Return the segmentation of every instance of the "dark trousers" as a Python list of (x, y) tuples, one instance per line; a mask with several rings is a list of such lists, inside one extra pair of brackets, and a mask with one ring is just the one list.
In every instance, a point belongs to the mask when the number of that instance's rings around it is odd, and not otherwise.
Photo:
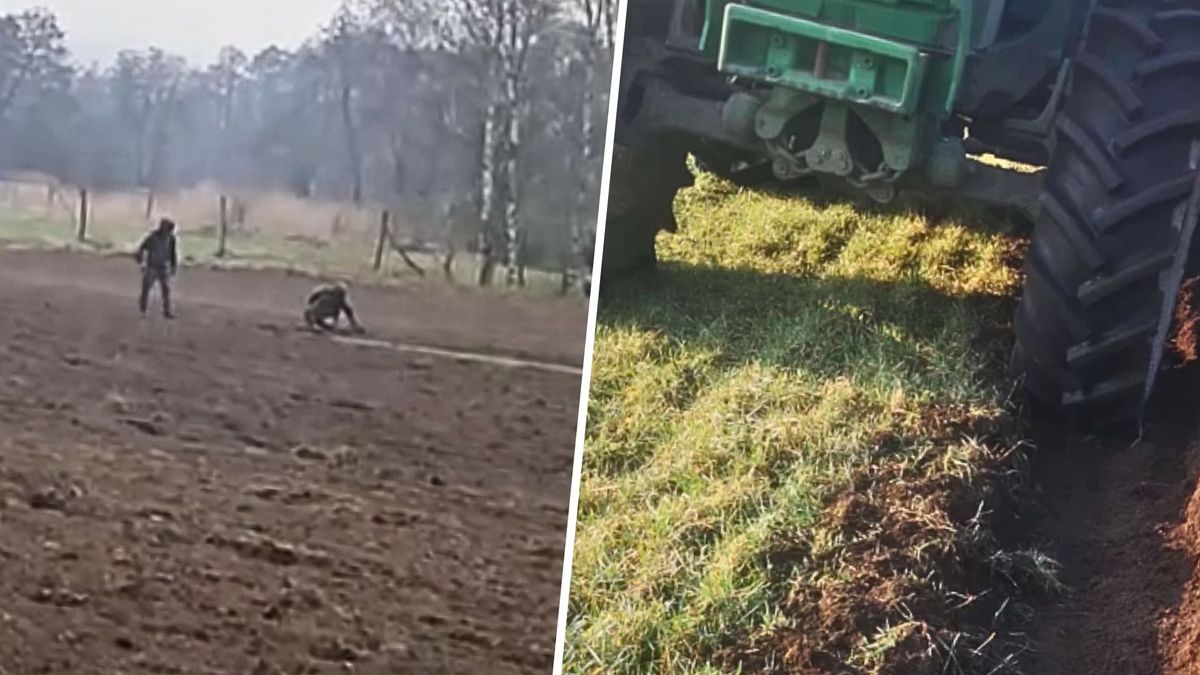
[(156, 284), (160, 287), (162, 303), (162, 309), (164, 316), (171, 316), (170, 293), (170, 275), (167, 269), (147, 265), (143, 270), (141, 290), (139, 305), (140, 310), (144, 315), (147, 311), (150, 293)]

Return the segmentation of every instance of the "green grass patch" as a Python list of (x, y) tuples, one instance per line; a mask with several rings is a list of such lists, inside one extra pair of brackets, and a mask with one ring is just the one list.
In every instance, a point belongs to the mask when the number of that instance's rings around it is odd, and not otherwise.
[[(994, 545), (987, 536), (968, 535), (955, 506), (974, 500), (1000, 455), (1006, 390), (1001, 377), (1012, 298), (1020, 280), (1016, 264), (1021, 242), (1006, 233), (1008, 223), (975, 209), (908, 202), (894, 210), (869, 209), (740, 190), (711, 176), (704, 175), (676, 201), (681, 232), (659, 238), (662, 263), (656, 279), (606, 280), (596, 336), (567, 640), (566, 672), (820, 672), (827, 666), (881, 674), (903, 659), (923, 654), (927, 666), (955, 650), (937, 646), (950, 629), (918, 611), (947, 560), (966, 553), (987, 558)], [(888, 587), (866, 604), (848, 601), (872, 584)], [(836, 622), (865, 620), (849, 629)]]

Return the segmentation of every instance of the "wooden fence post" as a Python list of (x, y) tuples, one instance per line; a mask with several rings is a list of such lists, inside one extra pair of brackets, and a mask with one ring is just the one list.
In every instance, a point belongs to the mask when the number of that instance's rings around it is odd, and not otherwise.
[(573, 283), (573, 275), (568, 262), (564, 261), (561, 271), (561, 282), (559, 291), (559, 295), (566, 296), (570, 290)]
[(81, 188), (80, 193), (80, 200), (79, 215), (77, 233), (77, 241), (81, 243), (86, 241), (89, 212), (89, 198), (87, 188)]
[(218, 245), (216, 255), (219, 259), (226, 256), (227, 252), (228, 214), (228, 201), (226, 195), (221, 195), (219, 202), (219, 214)]
[(388, 210), (384, 210), (381, 217), (380, 230), (376, 249), (374, 254), (373, 269), (378, 272), (382, 267), (386, 243), (389, 235), (390, 213)]

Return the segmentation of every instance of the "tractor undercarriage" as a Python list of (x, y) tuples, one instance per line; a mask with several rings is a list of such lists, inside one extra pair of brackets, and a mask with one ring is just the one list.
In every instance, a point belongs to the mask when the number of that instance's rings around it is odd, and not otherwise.
[(890, 203), (900, 191), (932, 193), (1017, 209), (1035, 223), (1016, 326), (1013, 371), (1036, 400), (1054, 409), (1111, 417), (1138, 416), (1152, 389), (1200, 207), (1200, 5), (1183, 0), (631, 0), (628, 9), (617, 117), (618, 161), (614, 163), (604, 261), (605, 275), (653, 265), (655, 235), (676, 226), (670, 209), (675, 192), (687, 183), (684, 166), (689, 153), (706, 169), (744, 186), (769, 185), (777, 189), (813, 178), (845, 185), (877, 202)]

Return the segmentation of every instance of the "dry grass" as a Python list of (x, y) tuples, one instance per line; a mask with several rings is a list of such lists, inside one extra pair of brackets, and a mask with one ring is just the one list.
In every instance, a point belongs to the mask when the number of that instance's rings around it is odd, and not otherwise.
[[(242, 229), (268, 236), (304, 238), (326, 242), (343, 237), (357, 237), (369, 242), (378, 231), (378, 209), (362, 208), (349, 203), (303, 200), (284, 193), (270, 192), (230, 191), (228, 195), (232, 215), (235, 200), (246, 206), (246, 218)], [(90, 195), (93, 231), (96, 238), (103, 239), (130, 229), (143, 229), (146, 224), (162, 217), (172, 217), (187, 231), (215, 231), (219, 221), (219, 200), (222, 192), (216, 185), (204, 184), (189, 189), (155, 195), (150, 218), (146, 218), (147, 193), (127, 192), (95, 192)], [(0, 204), (6, 211), (36, 216), (43, 222), (60, 222), (74, 224), (79, 208), (79, 194), (73, 189), (64, 189), (50, 198), (47, 186), (34, 183), (0, 182)], [(410, 224), (400, 223), (399, 230), (409, 232), (416, 230)]]
[(1023, 615), (1016, 590), (1054, 589), (1054, 566), (1036, 552), (1007, 550), (998, 543), (991, 514), (1007, 511), (1020, 459), (1002, 377), (1021, 241), (1005, 233), (1008, 224), (975, 209), (910, 201), (893, 210), (860, 210), (847, 205), (752, 193), (704, 175), (676, 202), (682, 231), (659, 240), (665, 263), (657, 278), (612, 282), (601, 305), (595, 349), (568, 631), (568, 673), (728, 672), (857, 673), (1002, 673), (1019, 647), (1004, 632)]
[[(225, 264), (264, 267), (286, 267), (326, 274), (346, 275), (365, 279), (374, 277), (372, 262), (379, 234), (381, 210), (344, 203), (303, 200), (287, 194), (243, 191), (229, 193), (230, 225)], [(159, 217), (170, 217), (178, 223), (183, 255), (191, 262), (215, 263), (221, 192), (216, 186), (202, 185), (195, 188), (156, 196), (150, 218), (146, 218), (146, 193), (96, 193), (89, 196), (91, 214), (84, 249), (103, 251), (130, 250)], [(79, 193), (65, 189), (51, 195), (44, 183), (0, 181), (0, 240), (48, 247), (75, 246)], [(442, 244), (447, 224), (415, 212), (394, 214), (390, 227), (396, 239)], [(539, 294), (553, 294), (561, 287), (559, 274), (529, 269), (529, 290)], [(459, 253), (453, 266), (454, 278), (464, 284), (472, 283), (478, 272), (477, 259), (466, 253)], [(416, 275), (398, 256), (388, 252), (383, 277), (411, 277)], [(413, 258), (433, 280), (442, 278), (441, 261), (432, 255), (414, 254)], [(235, 222), (235, 202), (245, 206), (245, 218)]]

